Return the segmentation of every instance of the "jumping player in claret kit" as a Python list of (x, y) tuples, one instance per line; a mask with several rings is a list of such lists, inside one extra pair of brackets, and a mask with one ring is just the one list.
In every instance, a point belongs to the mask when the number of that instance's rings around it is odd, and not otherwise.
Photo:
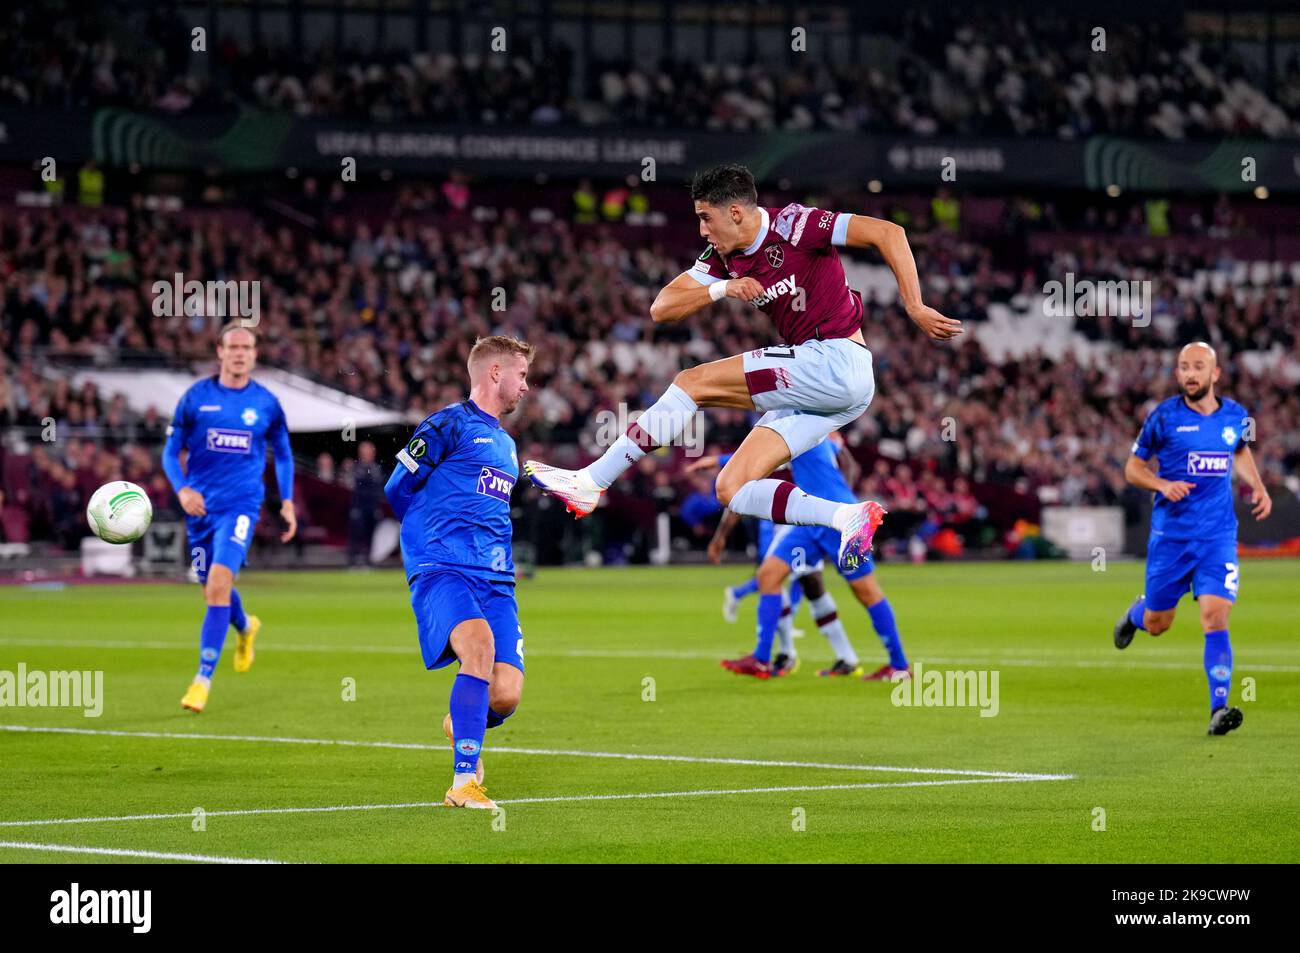
[[(287, 526), (280, 539), (287, 543), (297, 532), (293, 499), (294, 466), (284, 412), (276, 396), (250, 378), (256, 359), (256, 337), (252, 329), (234, 321), (221, 329), (217, 351), (220, 373), (191, 385), (177, 405), (163, 455), (163, 466), (185, 512), (192, 563), (203, 586), (207, 608), (201, 630), (199, 668), (181, 703), (183, 708), (199, 714), (205, 707), (229, 626), (237, 630), (234, 671), (245, 674), (254, 662), (254, 643), (262, 624), (257, 616), (246, 613), (234, 581), (246, 559), (248, 546), (260, 515), (267, 445), (272, 449), (281, 504), (280, 514)], [(183, 466), (181, 451), (188, 453)]]
[(836, 247), (877, 248), (895, 276), (906, 313), (931, 339), (948, 340), (962, 332), (961, 324), (924, 305), (915, 263), (903, 228), (889, 221), (791, 204), (781, 208), (759, 207), (753, 175), (741, 165), (727, 165), (700, 172), (690, 186), (701, 236), (709, 243), (694, 265), (661, 290), (650, 310), (655, 323), (679, 321), (726, 296), (748, 301), (770, 316), (785, 345), (758, 349), (679, 372), (665, 393), (592, 464), (576, 472), (526, 460), (524, 471), (541, 489), (559, 498), (578, 517), (588, 514), (615, 479), (652, 449), (673, 443), (699, 407), (755, 409), (765, 413), (717, 478), (717, 498), (733, 512), (779, 523), (830, 527), (839, 532), (838, 563), (855, 570), (870, 550), (872, 536), (885, 512), (877, 502), (846, 503), (814, 497), (787, 481), (768, 479), (770, 474), (867, 410), (875, 389), (871, 357), (861, 331), (864, 313), (861, 297), (849, 287)]
[[(1243, 711), (1228, 705), (1233, 662), (1228, 626), (1229, 615), (1238, 595), (1237, 521), (1233, 505), (1232, 478), (1236, 469), (1252, 489), (1253, 515), (1260, 521), (1271, 513), (1271, 500), (1248, 445), (1254, 430), (1246, 409), (1232, 400), (1216, 398), (1214, 387), (1220, 376), (1214, 351), (1208, 344), (1197, 342), (1185, 346), (1179, 354), (1176, 373), (1180, 394), (1161, 402), (1147, 417), (1124, 470), (1128, 482), (1154, 493), (1144, 592), (1114, 625), (1114, 646), (1125, 649), (1140, 629), (1157, 637), (1172, 626), (1178, 601), (1190, 588), (1197, 602), (1205, 640), (1203, 660), (1210, 693), (1209, 735), (1224, 735), (1242, 725)], [(1153, 460), (1158, 464), (1158, 474), (1149, 467)]]
[(526, 378), (534, 348), (511, 337), (495, 336), (478, 340), (469, 354), (470, 398), (426, 417), (397, 456), (397, 465), (384, 490), (401, 524), (401, 547), (424, 664), (430, 670), (460, 662), (442, 729), (453, 746), (454, 779), (443, 800), (450, 807), (495, 809), (483, 786), (482, 747), (486, 730), (501, 724), (518, 706), (523, 684), (523, 635), (516, 606), (510, 499), (519, 471), (514, 440), (501, 428), (499, 418), (513, 411), (528, 389)]

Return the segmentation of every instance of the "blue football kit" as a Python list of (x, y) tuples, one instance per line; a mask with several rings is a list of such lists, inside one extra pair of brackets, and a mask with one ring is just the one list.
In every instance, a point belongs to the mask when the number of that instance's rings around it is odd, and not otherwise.
[[(206, 515), (185, 517), (192, 560), (200, 578), (205, 580), (211, 565), (221, 564), (237, 575), (246, 559), (252, 531), (258, 521), (264, 494), (264, 474), (268, 444), (274, 456), (277, 483), (282, 500), (292, 500), (294, 468), (284, 411), (275, 395), (253, 380), (240, 389), (224, 387), (215, 376), (198, 381), (187, 390), (176, 407), (163, 456), (164, 470), (176, 492), (188, 487), (203, 495)], [(188, 451), (185, 469), (181, 468), (180, 451)]]
[[(397, 456), (397, 465), (384, 490), (401, 524), (401, 547), (424, 666), (439, 669), (458, 659), (449, 641), (454, 628), (471, 619), (485, 619), (494, 640), (494, 663), (504, 663), (523, 671), (523, 635), (516, 606), (510, 499), (519, 474), (515, 442), (493, 416), (485, 412), (471, 398), (426, 417)], [(490, 682), (462, 670), (455, 676), (448, 704), (456, 785), (473, 780), (487, 729), (500, 726), (511, 713), (490, 709)]]
[(1155, 492), (1146, 565), (1146, 607), (1154, 612), (1173, 609), (1190, 587), (1194, 595), (1210, 594), (1234, 601), (1238, 594), (1237, 527), (1232, 486), (1234, 455), (1244, 446), (1248, 412), (1237, 402), (1223, 398), (1214, 414), (1202, 415), (1188, 406), (1181, 395), (1161, 402), (1148, 416), (1131, 451), (1142, 460), (1157, 459), (1162, 479), (1188, 482), (1195, 485), (1184, 499), (1174, 502)]
[(467, 619), (484, 618), (494, 633), (496, 660), (523, 669), (523, 639), (516, 606), (510, 499), (519, 473), (515, 442), (493, 417), (467, 399), (431, 415), (422, 422), (397, 457), (397, 465), (385, 489), (401, 525), (401, 549), (426, 668), (440, 668), (455, 660), (449, 641), (452, 629)]
[[(272, 450), (279, 492), (283, 501), (293, 500), (294, 468), (286, 418), (278, 399), (266, 388), (252, 380), (241, 388), (225, 387), (215, 375), (198, 381), (184, 393), (175, 410), (163, 454), (163, 469), (176, 492), (189, 488), (203, 495), (205, 515), (185, 515), (192, 565), (201, 581), (206, 582), (213, 565), (224, 566), (237, 576), (244, 564), (264, 497), (264, 475), (268, 444)], [(219, 660), (228, 627), (233, 626), (241, 633), (254, 635), (238, 589), (231, 588), (229, 605), (208, 605), (201, 628), (198, 678), (208, 685)], [(187, 454), (184, 468), (181, 461), (182, 450)]]

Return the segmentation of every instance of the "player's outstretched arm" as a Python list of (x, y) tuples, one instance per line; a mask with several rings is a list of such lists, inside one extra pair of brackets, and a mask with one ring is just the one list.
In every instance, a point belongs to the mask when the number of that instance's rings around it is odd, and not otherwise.
[(922, 302), (920, 282), (914, 258), (904, 229), (895, 223), (865, 215), (854, 214), (848, 224), (845, 243), (848, 247), (876, 247), (896, 278), (902, 303), (909, 317), (933, 340), (948, 340), (964, 332), (960, 322), (947, 317)]
[(652, 321), (656, 323), (670, 323), (680, 321), (722, 297), (733, 297), (748, 301), (761, 296), (763, 292), (762, 284), (751, 278), (741, 278), (702, 284), (688, 272), (683, 272), (660, 291), (650, 309)]
[(1252, 489), (1253, 514), (1257, 521), (1267, 518), (1271, 512), (1271, 498), (1260, 475), (1251, 448), (1243, 444), (1234, 455), (1234, 470)]

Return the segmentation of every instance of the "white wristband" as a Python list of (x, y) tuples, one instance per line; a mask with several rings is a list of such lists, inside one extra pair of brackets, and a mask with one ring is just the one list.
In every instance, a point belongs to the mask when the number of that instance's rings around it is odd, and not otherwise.
[(712, 301), (716, 302), (727, 295), (729, 280), (720, 280), (713, 283), (709, 287), (709, 295)]

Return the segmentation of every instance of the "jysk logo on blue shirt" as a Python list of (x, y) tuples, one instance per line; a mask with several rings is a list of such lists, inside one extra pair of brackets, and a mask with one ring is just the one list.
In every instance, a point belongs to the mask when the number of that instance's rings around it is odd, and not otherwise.
[(515, 480), (509, 473), (489, 466), (482, 466), (478, 482), (477, 492), (509, 503)]
[(252, 435), (251, 431), (221, 428), (208, 428), (206, 445), (208, 450), (223, 453), (250, 454), (252, 445)]
[(1231, 456), (1229, 452), (1213, 451), (1189, 451), (1187, 458), (1187, 475), (1198, 477), (1225, 477), (1229, 475), (1231, 464)]

